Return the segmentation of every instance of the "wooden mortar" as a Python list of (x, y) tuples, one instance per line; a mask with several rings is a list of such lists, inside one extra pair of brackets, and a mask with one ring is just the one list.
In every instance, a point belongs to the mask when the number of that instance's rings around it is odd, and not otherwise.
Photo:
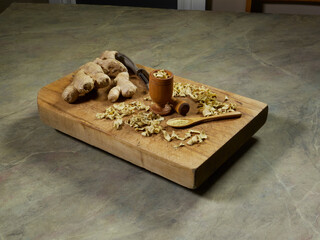
[(173, 93), (173, 89), (174, 75), (169, 70), (163, 70), (170, 76), (166, 79), (154, 77), (154, 73), (160, 70), (152, 70), (149, 75), (149, 93), (151, 98), (154, 103), (151, 106), (151, 110), (155, 113), (161, 115), (167, 115), (171, 113), (173, 107), (176, 112), (182, 115), (186, 115), (190, 108), (188, 103), (179, 99), (172, 98)]

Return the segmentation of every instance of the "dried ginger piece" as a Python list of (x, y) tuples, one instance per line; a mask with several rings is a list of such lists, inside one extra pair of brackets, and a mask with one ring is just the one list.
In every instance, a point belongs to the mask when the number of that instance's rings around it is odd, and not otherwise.
[(150, 96), (149, 95), (146, 97), (144, 97), (144, 100), (147, 101), (151, 101), (152, 100)]
[(120, 129), (123, 124), (123, 119), (121, 118), (117, 118), (113, 123), (113, 127), (117, 129), (118, 131)]
[(172, 138), (176, 138), (178, 140), (183, 140), (181, 141), (185, 140), (185, 138), (179, 137), (175, 132), (174, 130), (171, 135)]
[(163, 130), (162, 131), (164, 139), (168, 141), (169, 143), (172, 139), (170, 135), (167, 131)]
[(198, 109), (202, 114), (204, 116), (209, 116), (216, 115), (229, 112), (232, 112), (236, 110), (236, 105), (232, 103), (227, 102), (229, 98), (226, 95), (223, 103), (217, 100), (216, 94), (209, 89), (202, 86), (197, 86), (190, 84), (185, 84), (177, 82), (174, 82), (174, 86), (173, 95), (176, 97), (189, 97), (195, 101), (199, 103)]
[(174, 146), (174, 148), (176, 148), (177, 150), (177, 148), (185, 146), (186, 145), (182, 142), (180, 142), (180, 144)]

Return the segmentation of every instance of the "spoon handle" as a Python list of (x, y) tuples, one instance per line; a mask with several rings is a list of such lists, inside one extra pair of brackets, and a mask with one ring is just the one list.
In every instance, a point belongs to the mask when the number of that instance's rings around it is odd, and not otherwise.
[(197, 124), (205, 122), (213, 121), (214, 120), (227, 119), (241, 117), (241, 112), (230, 112), (228, 113), (224, 113), (224, 114), (207, 117), (194, 117), (176, 118), (170, 119), (167, 121), (167, 125), (173, 127), (178, 128), (182, 128)]
[(199, 117), (199, 123), (202, 122), (206, 122), (216, 120), (226, 119), (235, 118), (241, 117), (242, 113), (237, 111), (233, 112), (230, 112), (218, 115), (211, 116), (207, 117), (203, 117), (200, 119)]

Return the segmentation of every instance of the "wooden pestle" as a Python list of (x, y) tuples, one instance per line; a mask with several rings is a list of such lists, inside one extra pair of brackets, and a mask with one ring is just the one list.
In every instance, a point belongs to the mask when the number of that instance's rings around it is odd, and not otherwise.
[(177, 113), (184, 116), (189, 112), (190, 106), (187, 102), (180, 99), (174, 98), (172, 97), (171, 101), (169, 102)]

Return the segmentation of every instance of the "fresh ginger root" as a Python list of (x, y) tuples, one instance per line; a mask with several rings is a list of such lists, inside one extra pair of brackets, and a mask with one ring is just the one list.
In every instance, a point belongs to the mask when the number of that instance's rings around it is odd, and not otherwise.
[(119, 98), (120, 94), (124, 97), (132, 97), (136, 91), (137, 87), (129, 80), (129, 76), (128, 72), (122, 72), (117, 75), (117, 76), (114, 80), (114, 81), (116, 84), (116, 86), (114, 87), (109, 91), (108, 98), (111, 102), (114, 102)]
[(115, 59), (116, 51), (104, 51), (100, 57), (94, 60), (94, 62), (89, 62), (79, 68), (79, 69), (74, 76), (72, 82), (66, 88), (62, 94), (63, 99), (69, 103), (73, 103), (77, 100), (79, 96), (82, 96), (89, 92), (95, 88), (100, 88), (116, 85), (109, 91), (108, 98), (111, 102), (115, 102), (119, 98), (120, 94), (125, 97), (132, 97), (136, 91), (137, 87), (129, 80), (129, 75), (126, 67), (119, 61)]
[(92, 62), (90, 62), (79, 68), (82, 69), (83, 69), (87, 75), (88, 75), (94, 80), (94, 84), (95, 88), (102, 88), (107, 86), (111, 84), (111, 80), (109, 76), (106, 74), (104, 72), (101, 66)]
[(100, 59), (104, 60), (107, 59), (116, 59), (116, 57), (115, 57), (117, 53), (117, 51), (110, 51), (106, 50), (108, 51), (103, 52), (101, 56), (100, 55)]
[(132, 97), (136, 91), (137, 87), (129, 80), (129, 76), (128, 72), (126, 68), (122, 63), (115, 59), (115, 55), (117, 54), (117, 51), (104, 51), (101, 56), (94, 61), (101, 66), (105, 73), (109, 75), (111, 77), (115, 77), (114, 82), (113, 83), (117, 85), (114, 87), (109, 91), (108, 98), (111, 102), (113, 102), (117, 101), (120, 95), (120, 94), (124, 97)]
[(110, 77), (116, 77), (119, 73), (123, 72), (127, 72), (127, 68), (119, 61), (115, 59), (104, 59), (96, 58), (94, 62), (101, 66), (105, 74), (106, 74)]
[(63, 99), (69, 103), (73, 103), (77, 100), (79, 96), (82, 96), (89, 92), (94, 88), (100, 88), (108, 86), (111, 82), (110, 77), (104, 73), (101, 67), (97, 63), (89, 62), (84, 65), (80, 67), (78, 71), (74, 74), (73, 80), (65, 89), (62, 94)]

